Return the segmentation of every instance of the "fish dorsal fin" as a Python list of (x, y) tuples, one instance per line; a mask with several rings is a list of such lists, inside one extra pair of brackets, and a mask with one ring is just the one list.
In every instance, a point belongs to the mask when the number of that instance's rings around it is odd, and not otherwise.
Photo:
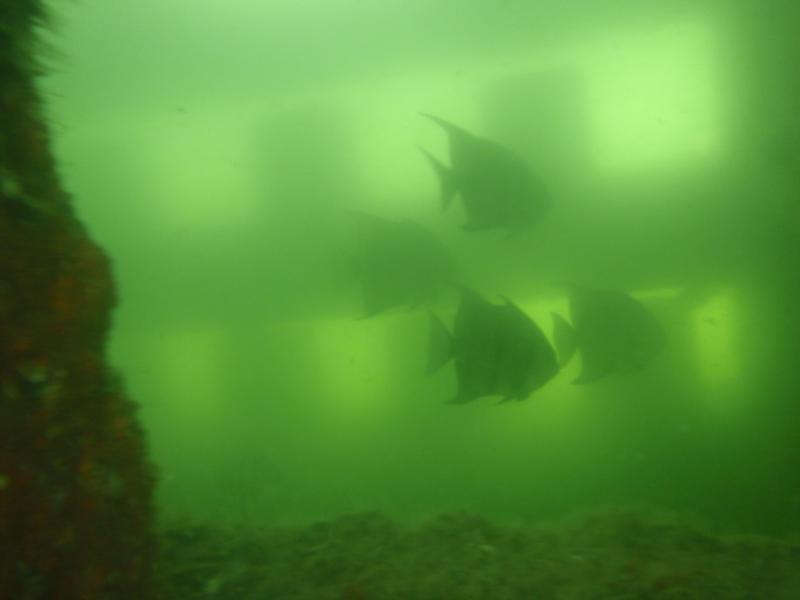
[(440, 182), (440, 199), (442, 210), (446, 210), (450, 205), (454, 196), (457, 192), (457, 182), (453, 170), (449, 168), (423, 148), (419, 149), (428, 160), (432, 166), (438, 177)]
[(490, 303), (480, 294), (477, 291), (465, 284), (461, 284), (456, 286), (460, 294), (461, 302), (467, 305), (490, 305)]
[(433, 313), (429, 313), (429, 344), (428, 361), (426, 372), (428, 375), (435, 373), (452, 359), (454, 355), (454, 350), (453, 337), (442, 321)]
[(532, 318), (515, 303), (506, 297), (503, 297), (506, 307), (510, 312), (514, 319), (514, 323), (516, 323), (518, 328), (523, 328), (528, 331), (532, 329), (536, 331), (541, 335), (542, 339), (546, 341), (546, 338), (538, 326)]
[(434, 122), (444, 129), (449, 136), (462, 136), (475, 137), (464, 129), (444, 119), (428, 113), (421, 112), (420, 115)]
[(561, 368), (564, 368), (570, 361), (574, 355), (577, 348), (577, 335), (575, 329), (560, 315), (556, 313), (552, 313), (553, 323), (553, 340), (558, 356)]
[(500, 296), (505, 303), (507, 307), (513, 310), (516, 315), (521, 316), (527, 320), (529, 319), (528, 315), (515, 303), (506, 296)]
[(454, 328), (455, 335), (459, 335), (460, 324), (469, 327), (473, 323), (477, 320), (482, 322), (487, 313), (487, 309), (491, 308), (492, 304), (488, 301), (476, 291), (466, 285), (462, 284), (457, 286), (459, 293), (459, 301)]

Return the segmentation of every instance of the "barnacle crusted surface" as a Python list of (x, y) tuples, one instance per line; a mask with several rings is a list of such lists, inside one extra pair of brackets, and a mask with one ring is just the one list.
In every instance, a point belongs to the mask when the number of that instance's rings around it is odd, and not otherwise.
[(151, 494), (153, 478), (131, 402), (105, 361), (104, 348), (115, 297), (108, 258), (91, 240), (73, 214), (69, 198), (61, 186), (49, 145), (50, 141), (34, 79), (40, 70), (35, 58), (37, 27), (46, 26), (43, 4), (33, 0), (0, 0), (0, 291), (0, 566), (0, 598), (147, 598), (150, 594), (150, 566), (153, 546)]

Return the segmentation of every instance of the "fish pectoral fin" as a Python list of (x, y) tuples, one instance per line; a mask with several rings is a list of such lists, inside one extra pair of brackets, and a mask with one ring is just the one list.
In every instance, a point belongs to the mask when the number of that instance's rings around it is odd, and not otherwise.
[(437, 371), (453, 358), (454, 352), (454, 343), (452, 335), (442, 321), (435, 314), (429, 313), (429, 330), (428, 361), (426, 372), (429, 376)]
[(420, 146), (420, 150), (428, 160), (433, 167), (440, 181), (440, 198), (442, 210), (449, 208), (453, 198), (458, 190), (457, 180), (452, 169), (446, 166), (427, 151)]

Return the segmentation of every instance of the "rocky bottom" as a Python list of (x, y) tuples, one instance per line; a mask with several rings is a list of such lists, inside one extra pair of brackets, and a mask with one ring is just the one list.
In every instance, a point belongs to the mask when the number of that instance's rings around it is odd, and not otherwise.
[(528, 528), (497, 525), (477, 515), (446, 514), (415, 528), (403, 528), (379, 513), (354, 514), (296, 529), (255, 529), (185, 525), (170, 527), (163, 532), (159, 576), (165, 600), (215, 599), (226, 600), (473, 600), (691, 599), (784, 600), (800, 598), (800, 540), (784, 540), (761, 537), (717, 535), (697, 524), (633, 511), (620, 511), (587, 517), (556, 528)]

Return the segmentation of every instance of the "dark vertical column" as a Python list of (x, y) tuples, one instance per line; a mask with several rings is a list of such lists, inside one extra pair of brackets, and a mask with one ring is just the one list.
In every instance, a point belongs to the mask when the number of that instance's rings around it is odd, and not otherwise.
[(105, 361), (105, 346), (115, 294), (108, 258), (90, 239), (71, 211), (70, 200), (61, 187), (49, 146), (50, 140), (33, 80), (37, 70), (33, 56), (34, 30), (44, 18), (40, 2), (33, 0), (0, 3), (0, 598), (119, 599), (149, 598), (153, 541), (151, 494), (154, 480), (133, 405)]
[(738, 468), (746, 485), (739, 495), (739, 504), (751, 504), (751, 512), (763, 515), (760, 520), (775, 529), (797, 529), (800, 481), (800, 447), (797, 443), (797, 424), (800, 419), (800, 312), (800, 109), (800, 35), (800, 5), (776, 1), (745, 0), (727, 5), (730, 36), (729, 93), (731, 141), (736, 170), (732, 178), (743, 183), (742, 201), (751, 217), (747, 228), (755, 242), (742, 249), (741, 322), (741, 340), (746, 340), (741, 364), (747, 369), (746, 386), (741, 392), (752, 397), (752, 439)]

